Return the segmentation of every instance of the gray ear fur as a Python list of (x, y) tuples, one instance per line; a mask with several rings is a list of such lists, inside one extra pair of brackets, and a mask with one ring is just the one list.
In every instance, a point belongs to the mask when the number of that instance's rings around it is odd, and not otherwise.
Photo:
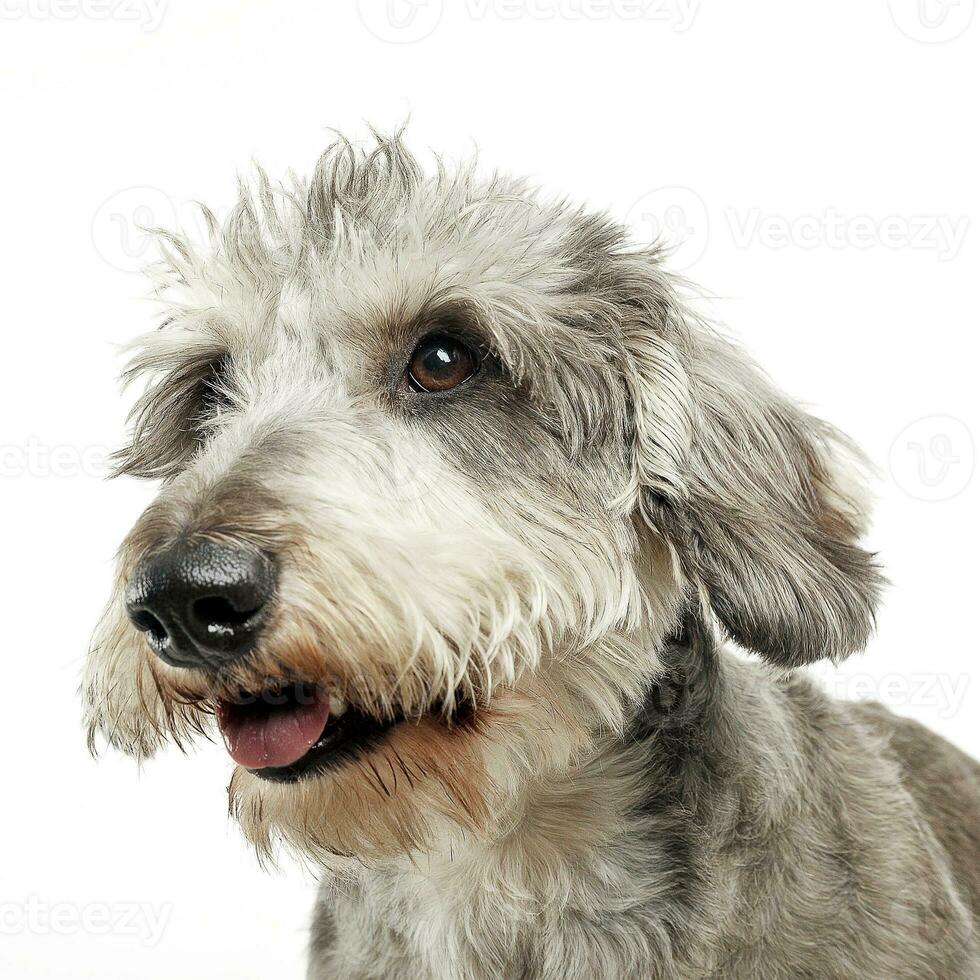
[(626, 342), (632, 363), (630, 382), (636, 422), (633, 447), (635, 488), (642, 516), (673, 548), (686, 582), (734, 640), (780, 666), (797, 666), (824, 658), (839, 659), (867, 645), (883, 580), (872, 556), (857, 544), (868, 520), (863, 457), (848, 439), (832, 427), (808, 415), (778, 392), (743, 352), (683, 308), (669, 279), (657, 272), (653, 284), (658, 299), (634, 304), (635, 318), (627, 330)]

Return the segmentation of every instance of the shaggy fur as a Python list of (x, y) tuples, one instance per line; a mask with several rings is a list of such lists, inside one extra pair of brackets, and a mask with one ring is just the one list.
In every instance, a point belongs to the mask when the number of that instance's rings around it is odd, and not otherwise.
[[(261, 172), (222, 225), (207, 210), (208, 246), (167, 231), (154, 282), (167, 311), (161, 327), (135, 343), (127, 379), (146, 379), (118, 471), (163, 480), (160, 494), (122, 545), (116, 588), (90, 654), (83, 687), (89, 733), (143, 759), (165, 742), (209, 731), (214, 699), (285, 677), (329, 683), (376, 717), (405, 717), (377, 745), (329, 773), (288, 786), (235, 770), (230, 807), (261, 854), (291, 847), (318, 862), (324, 877), (313, 925), (310, 977), (550, 980), (616, 978), (925, 978), (971, 980), (980, 975), (980, 766), (934, 735), (875, 706), (834, 703), (792, 668), (860, 650), (868, 640), (882, 579), (859, 541), (868, 519), (860, 455), (846, 438), (781, 396), (739, 349), (701, 320), (657, 247), (631, 247), (617, 222), (535, 194), (524, 182), (438, 166), (427, 177), (396, 134), (362, 150), (340, 139), (319, 161), (311, 181), (275, 188)], [(232, 542), (275, 554), (281, 575), (273, 618), (250, 659), (221, 675), (167, 666), (126, 619), (122, 592), (138, 561), (179, 538)], [(483, 368), (472, 384), (442, 396), (421, 396), (404, 385), (405, 366), (419, 339), (436, 330), (456, 334), (483, 352)], [(754, 664), (726, 651), (726, 638), (761, 656)]]

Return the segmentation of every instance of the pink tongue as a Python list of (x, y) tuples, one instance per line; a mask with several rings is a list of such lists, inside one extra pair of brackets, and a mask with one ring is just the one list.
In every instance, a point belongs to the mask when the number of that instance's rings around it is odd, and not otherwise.
[(300, 759), (317, 742), (329, 719), (329, 701), (318, 690), (310, 703), (295, 703), (265, 711), (243, 710), (232, 705), (220, 705), (217, 714), (218, 723), (229, 754), (240, 765), (249, 769), (257, 769), (288, 766)]

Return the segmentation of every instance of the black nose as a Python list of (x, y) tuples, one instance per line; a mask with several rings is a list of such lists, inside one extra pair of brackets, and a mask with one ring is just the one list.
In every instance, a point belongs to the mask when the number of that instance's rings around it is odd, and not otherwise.
[(231, 545), (206, 542), (197, 545), (179, 544), (140, 563), (126, 587), (126, 605), (129, 616), (138, 629), (145, 632), (152, 648), (166, 663), (182, 667), (222, 668), (252, 650), (267, 618), (276, 584), (276, 569), (271, 559), (261, 552)]

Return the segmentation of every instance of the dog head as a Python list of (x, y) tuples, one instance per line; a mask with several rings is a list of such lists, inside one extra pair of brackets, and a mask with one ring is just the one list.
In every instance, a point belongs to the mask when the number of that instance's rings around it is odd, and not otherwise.
[(161, 480), (161, 490), (121, 546), (115, 590), (94, 642), (83, 682), (89, 731), (140, 757), (217, 725), (237, 762), (231, 800), (247, 834), (260, 848), (282, 839), (318, 856), (387, 854), (424, 847), (443, 824), (478, 831), (495, 823), (534, 774), (561, 771), (603, 730), (617, 730), (658, 671), (661, 643), (692, 604), (741, 644), (786, 667), (849, 653), (868, 639), (879, 582), (871, 557), (856, 545), (865, 521), (859, 456), (842, 436), (780, 396), (743, 355), (691, 312), (657, 248), (631, 249), (621, 225), (562, 203), (546, 204), (521, 181), (477, 179), (472, 169), (424, 175), (397, 135), (362, 152), (342, 140), (323, 155), (310, 182), (274, 189), (261, 173), (223, 225), (205, 211), (211, 242), (199, 250), (178, 234), (164, 233), (165, 259), (153, 272), (167, 311), (163, 325), (136, 343), (126, 377), (146, 381), (133, 410), (131, 443), (119, 454), (118, 472)]

